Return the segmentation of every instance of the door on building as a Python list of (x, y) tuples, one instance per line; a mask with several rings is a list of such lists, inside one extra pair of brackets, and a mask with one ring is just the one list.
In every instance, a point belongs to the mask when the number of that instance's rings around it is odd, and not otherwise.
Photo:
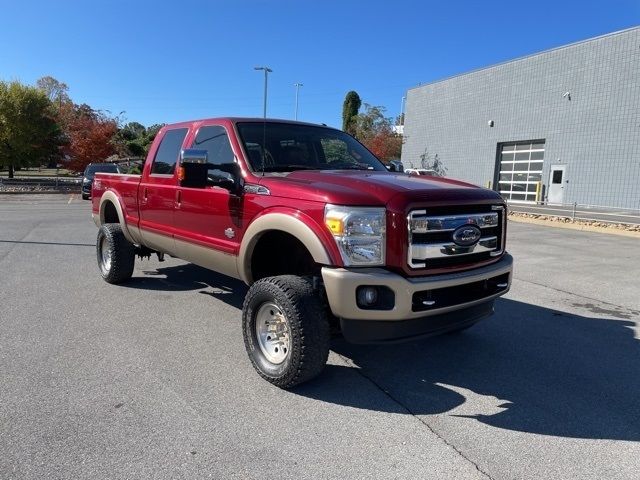
[(564, 187), (567, 182), (565, 178), (566, 172), (566, 165), (552, 165), (550, 171), (550, 178), (547, 199), (548, 204), (562, 204), (564, 199)]
[(509, 202), (534, 203), (539, 200), (538, 196), (543, 168), (545, 145), (544, 140), (503, 143), (498, 145), (499, 165), (498, 192)]

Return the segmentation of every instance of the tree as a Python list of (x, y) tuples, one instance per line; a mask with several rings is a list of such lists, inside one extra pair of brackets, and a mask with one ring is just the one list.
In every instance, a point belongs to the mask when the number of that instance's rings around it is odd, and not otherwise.
[(65, 149), (69, 159), (67, 166), (72, 171), (81, 172), (89, 163), (103, 161), (116, 152), (116, 146), (113, 140), (118, 130), (117, 121), (96, 110), (85, 104), (80, 105), (74, 105), (73, 113), (66, 128), (66, 132), (69, 142)]
[(119, 129), (113, 140), (119, 155), (125, 157), (145, 157), (157, 133), (163, 125), (153, 125), (148, 128), (137, 122), (130, 122)]
[(49, 157), (58, 154), (61, 137), (60, 129), (55, 120), (55, 114), (51, 101), (40, 89), (23, 85), (16, 81), (8, 83), (0, 81), (0, 165), (8, 167), (9, 172), (8, 177), (13, 179), (15, 167), (27, 167), (48, 161)]
[(392, 119), (385, 117), (385, 108), (380, 106), (373, 106), (365, 103), (365, 111), (357, 115), (354, 120), (354, 136), (381, 160), (386, 162), (392, 159), (400, 158), (402, 146), (402, 136), (395, 133), (392, 127)]
[(346, 95), (343, 105), (343, 112), (342, 114), (343, 122), (342, 130), (352, 135), (355, 133), (354, 125), (355, 118), (358, 114), (362, 103), (358, 94), (354, 91), (349, 91)]
[(135, 137), (136, 138), (140, 137), (146, 134), (146, 129), (143, 125), (138, 122), (128, 122), (123, 128), (123, 129), (131, 132)]
[(37, 80), (36, 85), (38, 89), (42, 90), (53, 104), (58, 107), (64, 103), (70, 102), (70, 99), (68, 95), (68, 88), (67, 84), (60, 82), (56, 79), (50, 76), (46, 76)]

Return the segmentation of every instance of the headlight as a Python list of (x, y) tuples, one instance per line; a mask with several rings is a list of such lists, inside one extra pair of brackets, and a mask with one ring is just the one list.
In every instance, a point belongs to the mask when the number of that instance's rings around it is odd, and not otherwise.
[(384, 208), (361, 207), (354, 207), (327, 205), (325, 209), (325, 224), (331, 232), (340, 251), (345, 266), (377, 266), (385, 264), (386, 222)]

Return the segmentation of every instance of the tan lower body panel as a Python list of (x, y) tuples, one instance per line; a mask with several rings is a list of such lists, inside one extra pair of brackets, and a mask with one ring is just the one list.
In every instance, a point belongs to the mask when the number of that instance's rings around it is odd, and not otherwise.
[(175, 241), (173, 237), (168, 236), (155, 233), (145, 229), (140, 229), (140, 235), (142, 239), (140, 243), (149, 248), (175, 257), (179, 257)]
[(144, 242), (148, 247), (195, 264), (202, 267), (236, 278), (239, 278), (236, 256), (224, 253), (211, 248), (205, 247), (171, 237), (156, 234), (143, 229), (141, 231)]
[[(321, 271), (329, 305), (333, 314), (340, 318), (356, 320), (399, 320), (406, 320), (451, 312), (483, 303), (506, 293), (510, 289), (511, 275), (509, 275), (509, 285), (498, 294), (489, 296), (469, 302), (428, 311), (412, 311), (412, 298), (414, 293), (426, 290), (431, 290), (468, 284), (512, 272), (512, 257), (506, 253), (503, 258), (496, 263), (477, 269), (432, 277), (406, 278), (382, 268), (370, 268), (352, 269), (323, 267)], [(394, 292), (395, 304), (391, 310), (367, 310), (359, 308), (356, 302), (356, 289), (361, 286), (386, 286)]]
[(223, 274), (235, 278), (240, 278), (238, 270), (237, 260), (237, 256), (221, 252), (211, 248), (205, 247), (188, 242), (176, 239), (175, 243), (177, 251), (177, 257), (203, 267)]

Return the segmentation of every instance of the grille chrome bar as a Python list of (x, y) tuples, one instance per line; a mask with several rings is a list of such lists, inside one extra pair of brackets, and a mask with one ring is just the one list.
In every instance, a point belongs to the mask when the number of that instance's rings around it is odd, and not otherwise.
[(498, 245), (498, 240), (496, 235), (491, 237), (481, 238), (477, 244), (467, 247), (461, 247), (452, 242), (438, 243), (416, 244), (412, 244), (412, 256), (418, 259), (425, 259), (425, 260), (447, 256), (467, 255), (484, 252), (490, 252), (496, 249)]
[(410, 228), (413, 233), (428, 233), (434, 231), (446, 232), (455, 230), (461, 226), (468, 224), (475, 225), (480, 228), (488, 228), (497, 227), (499, 222), (499, 216), (497, 212), (463, 215), (433, 216), (426, 216), (426, 210), (421, 211), (415, 211), (411, 213)]
[[(415, 210), (410, 212), (407, 218), (408, 242), (407, 263), (412, 268), (429, 268), (430, 264), (435, 267), (458, 264), (465, 258), (469, 257), (467, 262), (472, 261), (473, 255), (477, 255), (481, 258), (495, 257), (503, 254), (506, 229), (506, 209), (500, 205), (492, 205), (489, 210), (482, 213), (428, 215), (428, 210)], [(463, 246), (456, 244), (453, 240), (452, 232), (465, 225), (473, 225), (479, 228), (483, 235), (476, 244), (469, 246)], [(459, 208), (464, 213), (464, 205)]]

